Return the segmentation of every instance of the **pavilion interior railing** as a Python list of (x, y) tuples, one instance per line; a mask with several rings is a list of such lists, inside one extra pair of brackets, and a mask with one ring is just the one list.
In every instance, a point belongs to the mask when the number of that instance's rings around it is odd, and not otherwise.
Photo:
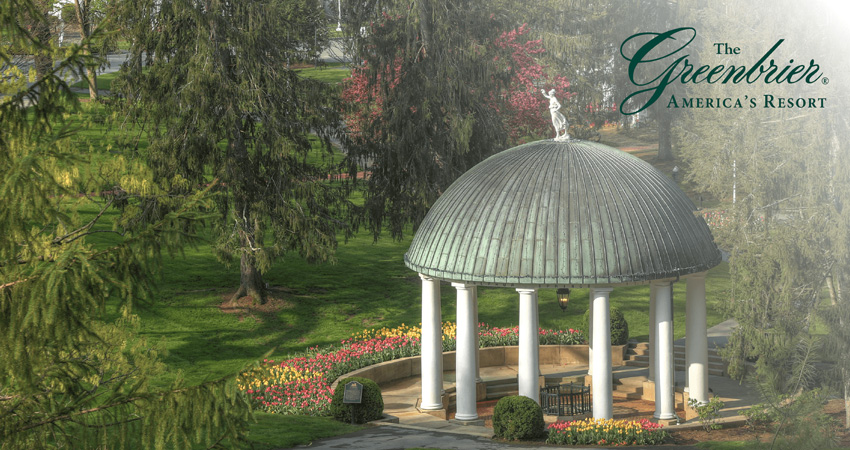
[(558, 385), (542, 387), (540, 391), (540, 403), (544, 413), (548, 415), (571, 416), (580, 415), (591, 411), (592, 407), (590, 391), (590, 387), (578, 384), (569, 383)]

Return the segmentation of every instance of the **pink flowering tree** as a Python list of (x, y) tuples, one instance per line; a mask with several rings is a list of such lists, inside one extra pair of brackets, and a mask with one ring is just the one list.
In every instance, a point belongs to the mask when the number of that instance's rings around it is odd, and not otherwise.
[[(500, 54), (495, 57), (495, 61), (511, 74), (508, 84), (498, 92), (494, 92), (491, 105), (501, 116), (508, 134), (510, 144), (517, 144), (529, 140), (552, 137), (553, 128), (548, 110), (548, 100), (541, 94), (541, 89), (555, 89), (555, 96), (565, 105), (564, 109), (569, 109), (568, 101), (573, 96), (568, 90), (570, 83), (565, 77), (551, 74), (547, 67), (539, 63), (538, 59), (545, 51), (541, 44), (541, 40), (529, 40), (526, 23), (518, 28), (502, 33), (494, 43)], [(567, 111), (561, 111), (569, 118)]]
[[(478, 48), (478, 52), (492, 54), (492, 62), (500, 76), (493, 76), (486, 103), (507, 133), (507, 144), (514, 145), (533, 140), (552, 137), (554, 133), (548, 108), (548, 100), (541, 94), (541, 89), (555, 89), (555, 96), (564, 104), (563, 113), (569, 118), (569, 100), (574, 95), (569, 91), (570, 83), (565, 77), (552, 74), (548, 67), (540, 63), (539, 58), (545, 52), (540, 39), (535, 40), (529, 39), (527, 24), (502, 33), (485, 48)], [(346, 105), (345, 120), (351, 138), (356, 140), (380, 138), (381, 125), (386, 99), (400, 82), (404, 74), (402, 70), (402, 58), (399, 56), (379, 67), (368, 66), (368, 62), (352, 71), (352, 75), (344, 81), (342, 97)], [(382, 29), (396, 19), (384, 16), (385, 22), (376, 26)], [(410, 113), (416, 113), (416, 106), (410, 106)]]

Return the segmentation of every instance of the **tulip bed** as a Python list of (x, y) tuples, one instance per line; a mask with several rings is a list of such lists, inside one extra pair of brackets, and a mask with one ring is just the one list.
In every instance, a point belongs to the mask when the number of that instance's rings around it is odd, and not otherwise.
[[(254, 369), (241, 374), (238, 381), (240, 390), (248, 396), (255, 408), (274, 413), (312, 415), (327, 415), (332, 395), (331, 385), (340, 375), (378, 363), (420, 354), (420, 328), (403, 324), (399, 327), (364, 330), (343, 341), (338, 345), (320, 349), (314, 347), (301, 354), (294, 355), (282, 361), (265, 360)], [(481, 347), (518, 345), (518, 327), (508, 328), (491, 327), (482, 323), (479, 327), (480, 343)], [(586, 340), (579, 330), (549, 330), (539, 329), (540, 345), (560, 344), (565, 345), (583, 344)], [(443, 351), (455, 351), (456, 323), (443, 323)]]
[(644, 419), (633, 421), (606, 419), (584, 419), (576, 421), (560, 422), (549, 425), (547, 443), (559, 445), (607, 445), (611, 446), (628, 445), (659, 445), (670, 435), (662, 429), (663, 426)]

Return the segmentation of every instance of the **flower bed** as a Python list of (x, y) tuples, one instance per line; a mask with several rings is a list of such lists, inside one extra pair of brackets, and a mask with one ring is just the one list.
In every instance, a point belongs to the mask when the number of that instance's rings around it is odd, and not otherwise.
[[(265, 360), (255, 369), (241, 374), (238, 381), (240, 389), (249, 397), (254, 407), (271, 413), (315, 415), (326, 415), (333, 395), (331, 384), (339, 376), (370, 365), (401, 358), (420, 355), (421, 329), (403, 324), (399, 327), (364, 330), (343, 341), (338, 345), (321, 349), (313, 347), (302, 354), (295, 355), (283, 361)], [(488, 347), (518, 345), (518, 327), (508, 328), (491, 327), (482, 323), (479, 327), (480, 343), (482, 348)], [(548, 330), (541, 329), (539, 333), (540, 345), (567, 345), (584, 344), (584, 335), (578, 330)], [(443, 351), (455, 351), (456, 325), (452, 323), (443, 323)]]
[(662, 425), (654, 423), (646, 419), (638, 421), (633, 421), (606, 419), (585, 419), (577, 421), (557, 422), (548, 426), (549, 434), (546, 443), (562, 445), (658, 445), (664, 442), (670, 435), (662, 429)]

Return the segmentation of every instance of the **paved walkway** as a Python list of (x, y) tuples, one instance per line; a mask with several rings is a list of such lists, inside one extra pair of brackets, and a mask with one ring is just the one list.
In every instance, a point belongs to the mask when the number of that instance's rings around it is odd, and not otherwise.
[[(549, 445), (539, 445), (509, 444), (496, 442), (488, 438), (468, 434), (449, 431), (436, 431), (425, 428), (413, 427), (401, 425), (381, 425), (367, 428), (357, 432), (341, 436), (319, 440), (308, 445), (295, 447), (321, 450), (342, 449), (399, 450), (414, 448), (427, 448), (453, 450), (509, 450), (518, 449), (541, 450), (550, 450), (557, 447)], [(664, 449), (674, 448), (685, 450), (699, 450), (695, 446), (665, 446)], [(658, 450), (659, 447), (630, 446), (629, 449), (640, 450)], [(580, 447), (568, 447), (575, 450)], [(601, 447), (593, 447), (594, 450)]]

